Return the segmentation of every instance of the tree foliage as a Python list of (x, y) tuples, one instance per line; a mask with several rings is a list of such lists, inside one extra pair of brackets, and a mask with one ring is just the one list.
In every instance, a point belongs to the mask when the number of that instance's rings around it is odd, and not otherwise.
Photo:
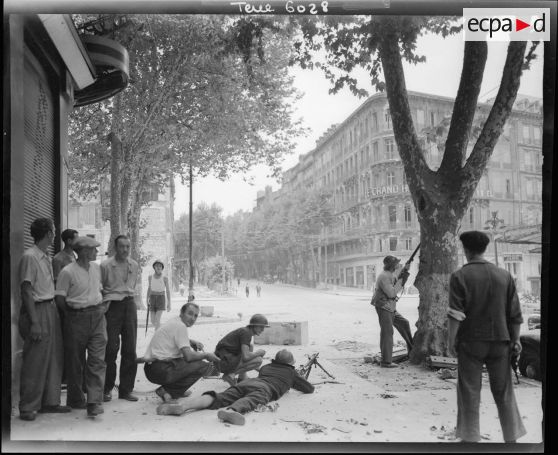
[[(71, 187), (75, 194), (85, 197), (98, 191), (100, 180), (110, 175), (112, 188), (113, 213), (111, 217), (111, 232), (137, 230), (141, 207), (146, 203), (142, 196), (146, 187), (166, 184), (170, 175), (179, 174), (185, 179), (185, 172), (191, 164), (197, 177), (212, 174), (222, 179), (233, 173), (246, 171), (257, 163), (265, 163), (277, 174), (282, 156), (294, 150), (293, 140), (304, 131), (293, 118), (292, 103), (298, 96), (287, 73), (289, 50), (287, 36), (290, 32), (287, 23), (268, 24), (255, 18), (253, 29), (248, 30), (245, 19), (235, 21), (225, 16), (206, 16), (130, 15), (125, 27), (109, 29), (109, 36), (125, 46), (130, 54), (130, 84), (124, 91), (109, 100), (74, 110), (71, 121), (70, 140)], [(247, 51), (250, 46), (257, 50), (255, 57)], [(76, 21), (87, 22), (91, 17), (80, 17)]]
[(261, 278), (265, 275), (279, 276), (284, 280), (291, 280), (300, 272), (308, 268), (315, 270), (317, 266), (314, 250), (319, 247), (323, 228), (329, 226), (334, 220), (330, 195), (318, 189), (302, 188), (287, 197), (280, 197), (274, 201), (267, 201), (251, 213), (239, 212), (226, 218), (225, 230), (226, 234), (225, 245), (226, 256), (232, 259), (238, 273), (247, 278), (254, 277)]

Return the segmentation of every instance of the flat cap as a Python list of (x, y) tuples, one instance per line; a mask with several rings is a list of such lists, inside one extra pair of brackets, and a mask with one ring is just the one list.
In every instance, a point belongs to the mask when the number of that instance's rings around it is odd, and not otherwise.
[(87, 236), (80, 236), (73, 242), (72, 247), (75, 251), (81, 248), (88, 248), (86, 247), (94, 248), (98, 247), (101, 245), (99, 242), (92, 238)]

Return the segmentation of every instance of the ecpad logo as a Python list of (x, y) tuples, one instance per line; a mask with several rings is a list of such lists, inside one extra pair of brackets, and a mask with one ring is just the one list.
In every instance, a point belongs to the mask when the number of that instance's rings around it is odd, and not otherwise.
[(463, 12), (464, 24), (464, 41), (470, 41), (550, 41), (550, 8), (465, 8)]

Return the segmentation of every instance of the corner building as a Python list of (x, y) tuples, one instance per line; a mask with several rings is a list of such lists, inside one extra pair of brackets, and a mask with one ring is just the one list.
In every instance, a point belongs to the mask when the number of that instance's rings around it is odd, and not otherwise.
[[(321, 187), (332, 195), (335, 219), (322, 233), (317, 253), (321, 264), (319, 276), (309, 278), (319, 282), (371, 289), (383, 267), (382, 258), (389, 253), (406, 260), (420, 241), (420, 229), (394, 136), (386, 93), (379, 93), (370, 97), (341, 124), (332, 126), (317, 142), (315, 149), (300, 157), (298, 164), (284, 173), (280, 194), (284, 197), (301, 186)], [(520, 291), (538, 293), (540, 284), (540, 249), (528, 244), (506, 242), (506, 228), (515, 231), (526, 229), (539, 231), (542, 220), (542, 100), (518, 95), (515, 105), (461, 225), (461, 230), (484, 229), (495, 211), (501, 222), (496, 253), (489, 247), (487, 258), (508, 269), (515, 277)], [(442, 154), (436, 144), (426, 141), (426, 131), (434, 129), (451, 116), (454, 99), (409, 91), (409, 100), (415, 128), (423, 146), (423, 152), (430, 167), (434, 170), (440, 165)], [(479, 103), (477, 118), (487, 117), (491, 104)], [(411, 269), (412, 275), (417, 272), (418, 256)], [(471, 139), (470, 149), (476, 140)]]

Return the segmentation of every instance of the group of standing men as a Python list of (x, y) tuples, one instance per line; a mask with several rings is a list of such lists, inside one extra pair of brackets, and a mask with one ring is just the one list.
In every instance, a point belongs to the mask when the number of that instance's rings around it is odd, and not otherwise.
[[(55, 237), (54, 224), (49, 218), (38, 218), (32, 222), (30, 229), (35, 244), (24, 252), (20, 263), (19, 274), (22, 302), (18, 328), (24, 341), (20, 385), (20, 419), (35, 420), (37, 413), (67, 413), (74, 409), (87, 409), (87, 415), (92, 417), (103, 413), (102, 403), (111, 400), (116, 378), (116, 361), (119, 349), (121, 353), (119, 397), (133, 402), (139, 399), (132, 394), (137, 370), (136, 355), (137, 311), (134, 297), (139, 268), (137, 262), (130, 258), (130, 240), (123, 234), (114, 240), (115, 255), (102, 262), (100, 267), (96, 262), (98, 242), (91, 237), (79, 237), (77, 231), (69, 229), (62, 232), (65, 248), (51, 260), (47, 252)], [(65, 372), (67, 387), (67, 406), (60, 405), (63, 370)]]

